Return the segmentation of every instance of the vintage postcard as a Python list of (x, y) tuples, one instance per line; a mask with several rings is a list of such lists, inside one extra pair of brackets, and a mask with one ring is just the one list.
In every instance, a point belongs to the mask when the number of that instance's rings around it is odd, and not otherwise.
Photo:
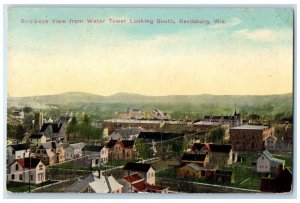
[(7, 54), (6, 75), (7, 79), (6, 158), (6, 188), (9, 193), (157, 193), (165, 194), (212, 193), (292, 194), (293, 190), (293, 111), (294, 10), (290, 7), (242, 7), (238, 8), (220, 7), (138, 7), (62, 6), (19, 6), (11, 5), (7, 8)]

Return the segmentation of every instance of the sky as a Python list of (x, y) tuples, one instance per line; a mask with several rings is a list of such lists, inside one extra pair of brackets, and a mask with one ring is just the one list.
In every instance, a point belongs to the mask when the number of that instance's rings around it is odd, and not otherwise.
[[(84, 92), (106, 96), (121, 92), (133, 93), (152, 96), (173, 95), (195, 95), (204, 94), (227, 95), (260, 95), (292, 93), (293, 89), (293, 10), (280, 8), (131, 8), (47, 7), (9, 7), (7, 13), (8, 17), (7, 82), (7, 91), (9, 96), (17, 97), (58, 94), (66, 92)], [(210, 24), (181, 24), (179, 19), (188, 20), (208, 20)], [(128, 23), (131, 20), (153, 20), (155, 24), (138, 24)], [(88, 24), (87, 19), (104, 19), (106, 23)], [(171, 19), (176, 23), (164, 24), (156, 23), (157, 19)], [(108, 19), (121, 19), (127, 22), (120, 24), (109, 23)], [(34, 23), (29, 23), (30, 20), (48, 20), (48, 24)], [(83, 20), (81, 24), (68, 23), (70, 19)], [(67, 20), (65, 24), (51, 23), (55, 20)], [(226, 23), (214, 23), (214, 19), (219, 19)]]

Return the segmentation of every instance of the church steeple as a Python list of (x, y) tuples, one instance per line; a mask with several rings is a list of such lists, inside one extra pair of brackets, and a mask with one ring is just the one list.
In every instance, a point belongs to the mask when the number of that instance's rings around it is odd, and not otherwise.
[(236, 111), (236, 107), (235, 110), (234, 116), (238, 115), (237, 114)]

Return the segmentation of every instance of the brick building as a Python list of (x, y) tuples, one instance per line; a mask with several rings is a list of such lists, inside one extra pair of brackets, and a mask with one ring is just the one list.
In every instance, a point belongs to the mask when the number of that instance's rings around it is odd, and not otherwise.
[(243, 126), (233, 127), (229, 129), (229, 141), (235, 151), (259, 151), (263, 150), (264, 146), (264, 139), (269, 136), (272, 132), (272, 128), (268, 128), (268, 126), (250, 125), (241, 125)]

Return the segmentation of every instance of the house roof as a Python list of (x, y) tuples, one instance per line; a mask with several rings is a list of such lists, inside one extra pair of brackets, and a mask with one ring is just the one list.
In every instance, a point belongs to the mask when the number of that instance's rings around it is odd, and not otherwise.
[(43, 134), (39, 133), (36, 133), (32, 134), (29, 138), (39, 139), (43, 136), (45, 136)]
[(127, 162), (125, 166), (124, 165), (123, 170), (135, 171), (144, 172), (148, 172), (151, 167), (155, 170), (153, 166), (152, 165), (152, 164), (141, 163)]
[(103, 148), (105, 146), (91, 145), (85, 145), (82, 149), (83, 151), (87, 151), (100, 152)]
[(133, 186), (137, 191), (142, 192), (142, 191), (151, 192), (155, 192), (160, 191), (165, 189), (167, 188), (162, 188), (158, 186), (146, 184), (144, 181), (142, 181), (132, 184), (132, 188)]
[(20, 159), (16, 160), (22, 167), (23, 168), (28, 168), (32, 169), (37, 167), (37, 166), (40, 162), (41, 160), (37, 158), (23, 158), (25, 159)]
[(277, 136), (276, 138), (275, 136), (271, 134), (272, 135), (270, 135), (263, 139), (266, 140), (270, 138), (274, 139), (272, 140), (277, 140)]
[(267, 150), (264, 150), (263, 152), (259, 154), (253, 162), (254, 163), (256, 163), (257, 159), (258, 158), (262, 155), (264, 155), (268, 158), (267, 159), (273, 162), (275, 162), (280, 164), (284, 164), (285, 162), (285, 161), (280, 159), (274, 158), (272, 154)]
[(142, 133), (141, 131), (138, 137), (138, 139), (153, 140), (156, 142), (158, 142), (162, 140), (163, 141), (179, 137), (183, 137), (184, 135), (184, 133), (169, 133), (159, 132), (155, 132), (143, 131)]
[(12, 147), (14, 151), (28, 150), (30, 147), (28, 144), (25, 143), (21, 144), (10, 145), (7, 147)]
[(121, 140), (117, 142), (117, 143), (121, 145), (122, 148), (132, 148), (134, 145), (135, 141), (131, 140)]
[(110, 148), (114, 147), (118, 140), (111, 139), (106, 145), (106, 147)]
[(131, 136), (129, 135), (134, 135), (138, 134), (143, 130), (140, 128), (122, 128), (115, 130), (115, 132), (114, 132), (109, 136), (113, 136), (114, 134), (118, 134), (122, 137), (125, 138)]
[(188, 165), (187, 163), (187, 167), (188, 167), (198, 172), (200, 171), (200, 168), (197, 164), (193, 163), (189, 163)]
[(90, 186), (93, 191), (97, 193), (111, 193), (111, 192), (121, 188), (124, 187), (120, 184), (119, 184), (113, 176), (105, 176), (101, 175), (100, 179), (98, 176), (98, 174), (94, 173), (96, 174), (91, 174), (89, 175), (84, 179), (76, 182), (70, 187), (68, 191), (71, 192), (77, 192), (75, 193), (81, 192), (88, 186)]
[(201, 143), (195, 143), (192, 148), (193, 148), (194, 152), (196, 150), (200, 151), (202, 149), (206, 149), (211, 152), (218, 152), (229, 153), (232, 149), (232, 145), (228, 144), (217, 144)]
[(82, 149), (85, 145), (85, 143), (73, 143), (75, 144), (70, 144), (70, 148), (71, 147), (74, 149)]
[(194, 154), (184, 153), (182, 158), (181, 161), (187, 161), (196, 162), (194, 161), (200, 162), (204, 162), (205, 159), (207, 155), (203, 154)]
[(141, 180), (143, 180), (143, 178), (141, 177), (136, 173), (131, 175), (126, 176), (122, 177), (128, 182), (131, 183)]
[(94, 181), (95, 181), (94, 176), (93, 174), (89, 174), (85, 179), (76, 181), (76, 182), (69, 187), (68, 192), (72, 192), (76, 193), (81, 192), (88, 186), (88, 184)]
[(52, 123), (44, 123), (41, 128), (40, 132), (43, 132), (49, 127), (53, 133), (59, 133), (60, 130), (62, 126), (62, 124)]
[(43, 149), (41, 148), (48, 149), (52, 149), (61, 148), (62, 146), (62, 145), (54, 141), (50, 141), (52, 142), (47, 142), (42, 144), (38, 149)]

